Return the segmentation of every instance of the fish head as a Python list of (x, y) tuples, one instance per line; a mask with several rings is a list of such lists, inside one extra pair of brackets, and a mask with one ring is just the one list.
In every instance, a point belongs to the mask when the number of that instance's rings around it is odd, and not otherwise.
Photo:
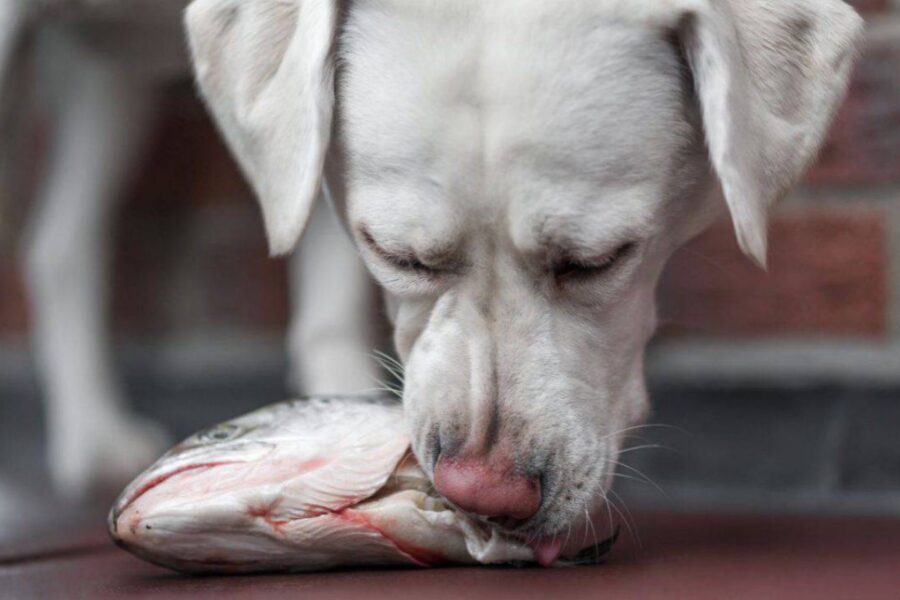
[[(341, 401), (337, 410), (333, 399), (321, 398), (276, 404), (197, 433), (171, 449), (125, 489), (110, 511), (109, 529), (114, 541), (142, 557), (168, 566), (192, 570), (225, 565), (225, 557), (244, 545), (248, 550), (240, 556), (243, 563), (252, 565), (254, 552), (265, 552), (268, 545), (279, 543), (271, 534), (298, 519), (339, 511), (370, 496), (383, 486), (408, 450), (409, 440), (405, 434), (399, 405), (373, 400)], [(173, 565), (172, 556), (178, 556), (180, 562)]]

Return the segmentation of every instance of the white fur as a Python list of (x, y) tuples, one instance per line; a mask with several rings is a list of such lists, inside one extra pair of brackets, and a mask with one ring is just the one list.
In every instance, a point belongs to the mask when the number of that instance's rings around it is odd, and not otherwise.
[(741, 248), (763, 266), (766, 260), (766, 221), (769, 207), (788, 191), (816, 155), (826, 129), (844, 95), (855, 47), (862, 23), (849, 6), (841, 2), (757, 0), (738, 2), (714, 2), (709, 0), (690, 10), (685, 41), (696, 79), (712, 161), (717, 170), (734, 222)]
[(272, 250), (280, 255), (296, 245), (320, 188), (321, 173), (330, 136), (334, 92), (332, 66), (329, 59), (336, 23), (337, 6), (326, 0), (311, 0), (301, 3), (198, 0), (187, 11), (186, 20), (193, 33), (191, 39), (197, 77), (226, 138), (258, 194), (266, 200), (263, 212)]
[(375, 285), (365, 268), (354, 245), (336, 217), (329, 203), (322, 202), (313, 209), (310, 225), (290, 263), (292, 288), (293, 316), (288, 338), (289, 363), (292, 367), (291, 378), (292, 387), (308, 394), (346, 393), (374, 389), (380, 379), (371, 352), (379, 346), (378, 325), (381, 320), (375, 312), (379, 304)]
[[(547, 536), (578, 522), (584, 508), (598, 507), (610, 480), (624, 431), (647, 411), (642, 362), (644, 345), (654, 330), (654, 285), (670, 252), (709, 223), (725, 196), (743, 249), (760, 263), (764, 262), (767, 207), (797, 179), (817, 148), (844, 89), (860, 19), (839, 0), (780, 2), (764, 0), (569, 0), (560, 4), (536, 0), (357, 0), (350, 2), (337, 41), (327, 3), (320, 0), (253, 0), (235, 10), (233, 0), (198, 0), (189, 12), (188, 26), (203, 92), (259, 192), (274, 251), (283, 251), (302, 231), (326, 144), (329, 152), (325, 167), (335, 201), (391, 307), (397, 349), (406, 366), (405, 406), (418, 458), (430, 469), (438, 451), (510, 452), (523, 471), (544, 474), (544, 502), (540, 513), (524, 525), (523, 533)], [(548, 268), (563, 255), (590, 263), (630, 242), (635, 246), (607, 273), (582, 280), (559, 282)], [(401, 268), (385, 256), (413, 257), (437, 271)], [(336, 94), (333, 135), (320, 126)], [(334, 90), (325, 52), (339, 68)], [(285, 72), (302, 74), (296, 81), (285, 81)]]

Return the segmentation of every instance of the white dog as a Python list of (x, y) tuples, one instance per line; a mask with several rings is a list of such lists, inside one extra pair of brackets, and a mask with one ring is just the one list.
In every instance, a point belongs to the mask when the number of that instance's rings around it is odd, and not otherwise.
[[(5, 93), (18, 93), (8, 75), (28, 38), (37, 46), (39, 73), (52, 97), (54, 120), (52, 152), (39, 192), (38, 210), (25, 239), (25, 262), (36, 322), (35, 343), (45, 390), (48, 425), (48, 458), (54, 483), (66, 496), (83, 496), (94, 489), (121, 485), (158, 455), (168, 443), (162, 428), (131, 415), (113, 371), (106, 316), (111, 228), (122, 181), (132, 169), (143, 138), (154, 122), (162, 86), (173, 78), (190, 74), (182, 23), (184, 0), (0, 0), (0, 81), (7, 82)], [(302, 251), (292, 263), (296, 311), (289, 338), (293, 379), (301, 381), (308, 393), (352, 392), (374, 387), (378, 371), (369, 357), (375, 338), (366, 313), (372, 296), (368, 277), (354, 248), (327, 207), (318, 211)]]
[[(702, 230), (725, 205), (730, 210), (740, 244), (756, 262), (765, 263), (767, 211), (811, 162), (845, 89), (861, 19), (841, 0), (348, 0), (195, 0), (186, 16), (197, 77), (211, 110), (260, 199), (272, 250), (283, 254), (298, 244), (324, 180), (371, 273), (384, 288), (406, 377), (403, 398), (416, 453), (440, 492), (458, 506), (529, 538), (542, 561), (550, 562), (563, 549), (566, 531), (580, 531), (602, 509), (625, 430), (641, 420), (647, 409), (642, 352), (655, 327), (654, 286), (672, 250)], [(322, 260), (319, 271), (339, 268)]]
[(567, 530), (579, 531), (602, 506), (625, 431), (646, 413), (642, 351), (654, 328), (654, 286), (668, 256), (728, 205), (741, 247), (757, 262), (765, 263), (767, 211), (811, 162), (844, 91), (861, 19), (840, 0), (351, 0), (197, 0), (188, 8), (187, 21), (199, 86), (259, 197), (273, 252), (289, 252), (301, 236), (325, 174), (332, 197), (374, 276), (385, 290), (406, 375), (403, 398), (416, 453), (440, 492), (455, 504), (529, 538), (543, 562), (561, 552)]

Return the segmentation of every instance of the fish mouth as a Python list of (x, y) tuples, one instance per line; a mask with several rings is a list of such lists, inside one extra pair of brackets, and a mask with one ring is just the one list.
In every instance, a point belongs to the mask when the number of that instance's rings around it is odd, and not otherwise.
[(120, 515), (145, 494), (177, 475), (193, 470), (214, 468), (223, 465), (234, 464), (239, 461), (217, 461), (185, 465), (151, 478), (129, 495), (124, 494), (115, 504), (109, 514), (108, 521), (109, 532), (118, 545), (121, 541), (118, 534), (118, 522)]

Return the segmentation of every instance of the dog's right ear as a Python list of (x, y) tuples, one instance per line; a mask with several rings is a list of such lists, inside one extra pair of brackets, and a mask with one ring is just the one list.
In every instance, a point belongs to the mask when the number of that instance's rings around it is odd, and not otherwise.
[[(760, 265), (766, 264), (768, 210), (799, 178), (816, 155), (846, 89), (857, 42), (863, 30), (863, 22), (856, 12), (842, 0), (678, 0), (681, 10), (680, 36), (696, 87), (709, 154), (728, 204), (741, 248)], [(670, 11), (674, 3), (652, 0), (659, 11)]]
[(223, 134), (255, 191), (261, 204), (271, 252), (280, 255), (293, 249), (302, 234), (321, 185), (323, 166), (330, 138), (334, 97), (334, 77), (332, 53), (336, 27), (337, 0), (195, 0), (186, 11), (186, 24), (196, 76), (203, 95)]

